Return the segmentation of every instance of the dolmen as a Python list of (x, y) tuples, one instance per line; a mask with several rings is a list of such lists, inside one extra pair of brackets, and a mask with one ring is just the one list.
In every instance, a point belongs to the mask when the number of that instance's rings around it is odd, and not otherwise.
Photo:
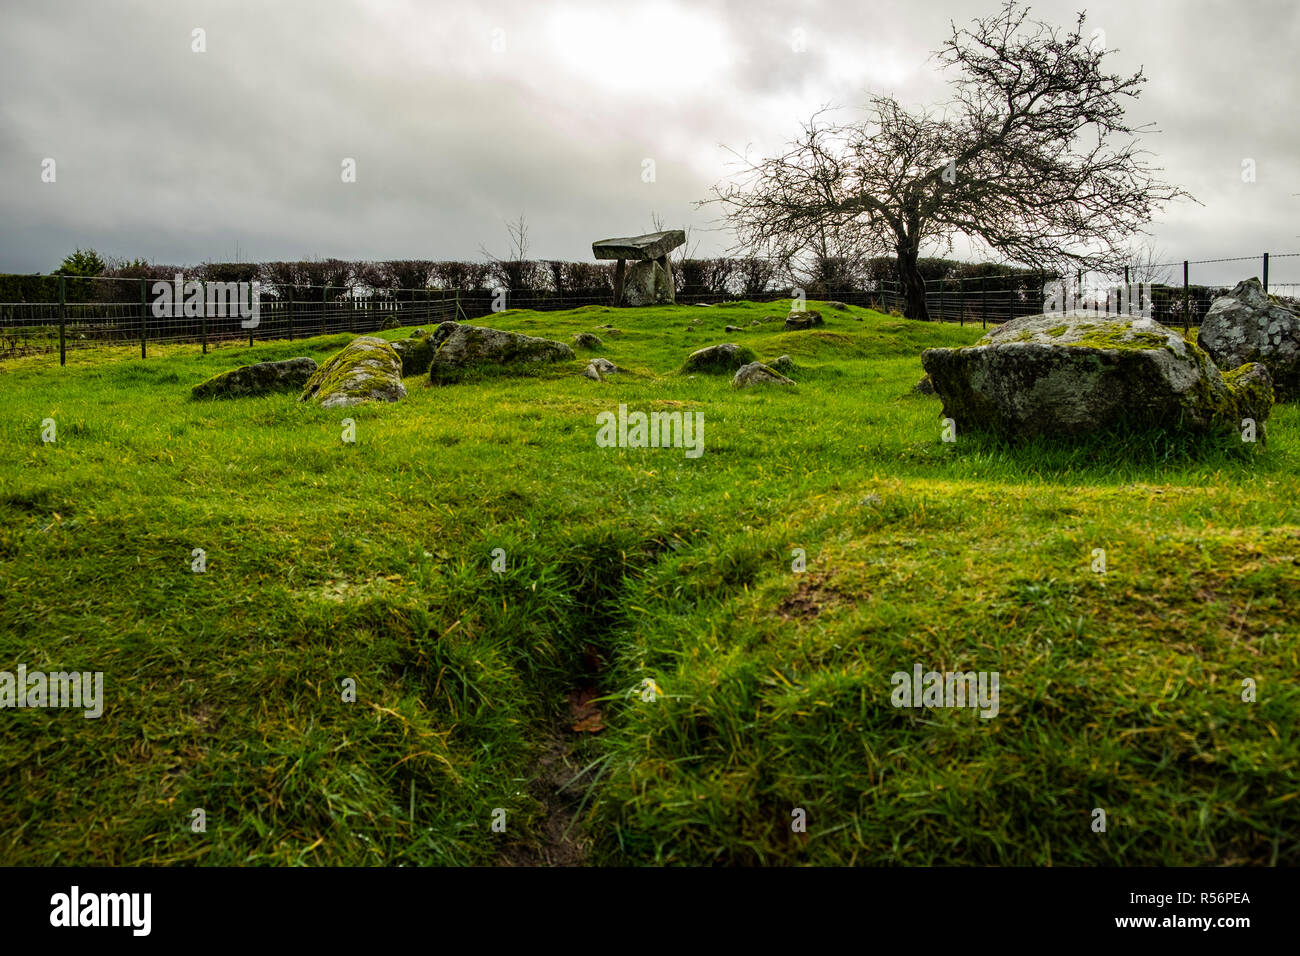
[[(685, 232), (681, 230), (669, 230), (639, 236), (601, 240), (592, 243), (593, 255), (598, 260), (617, 260), (615, 276), (614, 305), (619, 306), (640, 306), (675, 303), (674, 285), (668, 253), (685, 243)], [(629, 259), (633, 265), (627, 267)]]

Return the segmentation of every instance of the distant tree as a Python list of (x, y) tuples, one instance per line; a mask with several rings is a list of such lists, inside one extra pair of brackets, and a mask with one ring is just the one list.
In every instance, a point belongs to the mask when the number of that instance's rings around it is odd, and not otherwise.
[(64, 258), (62, 264), (54, 273), (70, 276), (85, 277), (95, 277), (103, 275), (108, 270), (108, 265), (94, 249), (83, 250), (79, 247), (73, 253)]
[(956, 68), (954, 97), (945, 111), (907, 110), (891, 97), (872, 96), (869, 121), (836, 124), (816, 113), (784, 154), (757, 162), (743, 161), (739, 180), (715, 187), (712, 202), (721, 202), (743, 248), (789, 260), (810, 254), (830, 259), (827, 232), (855, 257), (893, 254), (911, 318), (928, 319), (923, 278), (917, 265), (926, 243), (950, 245), (958, 233), (982, 242), (1005, 260), (1060, 272), (1122, 269), (1128, 244), (1165, 202), (1189, 195), (1158, 180), (1131, 136), (1148, 128), (1126, 123), (1121, 98), (1136, 98), (1145, 79), (1140, 69), (1130, 76), (1107, 74), (1102, 62), (1111, 52), (1084, 35), (1084, 14), (1068, 32), (1026, 18), (1029, 11), (1016, 0), (1008, 0), (999, 13), (953, 32), (936, 56), (942, 68)]

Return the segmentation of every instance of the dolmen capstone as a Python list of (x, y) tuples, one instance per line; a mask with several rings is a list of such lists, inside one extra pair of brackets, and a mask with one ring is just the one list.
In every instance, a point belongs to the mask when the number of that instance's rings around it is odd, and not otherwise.
[(1250, 362), (1258, 362), (1267, 367), (1273, 380), (1276, 402), (1289, 402), (1300, 398), (1300, 317), (1293, 302), (1265, 293), (1259, 278), (1251, 278), (1238, 283), (1229, 294), (1215, 299), (1202, 322), (1197, 341), (1220, 368), (1234, 368)]
[(1251, 418), (1262, 431), (1273, 401), (1272, 380), (1265, 366), (1254, 362), (1222, 373), (1204, 350), (1146, 316), (1110, 316), (1081, 311), (1022, 317), (1003, 324), (971, 346), (925, 350), (921, 363), (943, 405), (943, 416), (953, 419), (958, 430), (991, 432), (1011, 439), (1081, 435), (1119, 428), (1209, 431), (1218, 428), (1242, 429), (1243, 419)]
[[(668, 254), (686, 242), (684, 230), (669, 230), (639, 236), (609, 239), (592, 242), (593, 255), (598, 260), (616, 260), (614, 302), (615, 306), (639, 306), (675, 303), (674, 285)], [(625, 265), (629, 259), (633, 262), (630, 268)]]

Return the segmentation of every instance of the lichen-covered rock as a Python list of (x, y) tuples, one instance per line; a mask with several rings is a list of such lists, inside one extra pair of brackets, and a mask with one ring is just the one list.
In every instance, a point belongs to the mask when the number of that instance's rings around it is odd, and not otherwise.
[(766, 364), (771, 368), (782, 374), (787, 376), (795, 370), (796, 366), (794, 361), (787, 353)]
[(572, 340), (575, 347), (587, 349), (596, 349), (603, 346), (602, 340), (597, 336), (591, 333), (585, 332), (578, 332), (573, 335)]
[(254, 396), (301, 389), (317, 369), (317, 363), (309, 357), (300, 357), (282, 361), (259, 363), (224, 372), (210, 378), (192, 389), (192, 397), (198, 399)]
[[(530, 366), (573, 359), (575, 355), (571, 347), (564, 343), (491, 328), (451, 323), (452, 327), (443, 337), (432, 358), (429, 369), (430, 380), (436, 384), (453, 381), (476, 369), (523, 370)], [(440, 334), (449, 323), (443, 323), (434, 335)]]
[(795, 383), (768, 366), (760, 362), (754, 362), (742, 366), (736, 373), (732, 381), (733, 387), (744, 387), (756, 385), (794, 385)]
[(757, 356), (751, 349), (732, 343), (724, 343), (703, 348), (691, 353), (686, 359), (682, 368), (682, 372), (732, 373), (744, 365), (756, 361)]
[(803, 330), (824, 325), (824, 320), (819, 312), (811, 310), (805, 311), (791, 311), (785, 319), (784, 326), (787, 330)]
[(401, 380), (402, 362), (390, 342), (374, 336), (361, 336), (354, 340), (317, 370), (308, 381), (299, 401), (312, 401), (324, 408), (346, 407), (370, 401), (396, 401), (407, 396)]
[(912, 391), (918, 394), (931, 395), (935, 394), (935, 389), (930, 379), (929, 375), (924, 375), (913, 388)]
[(1271, 404), (1271, 389), (1264, 390), (1262, 367), (1242, 369), (1225, 378), (1203, 350), (1148, 318), (1104, 317), (1088, 311), (1023, 317), (1003, 324), (970, 347), (925, 350), (921, 362), (943, 404), (945, 416), (953, 419), (960, 430), (987, 431), (1014, 438), (1078, 435), (1121, 427), (1144, 428), (1184, 428), (1202, 432), (1219, 427), (1237, 428), (1245, 416), (1264, 422)]
[(1249, 362), (1259, 362), (1266, 366), (1271, 374), (1277, 401), (1293, 401), (1300, 397), (1300, 315), (1283, 301), (1266, 293), (1258, 279), (1252, 278), (1238, 283), (1229, 294), (1215, 299), (1202, 322), (1197, 341), (1221, 369), (1234, 369)]
[(846, 303), (838, 301), (828, 301), (824, 304), (829, 308), (846, 312), (850, 309)]
[(744, 327), (728, 325), (724, 327), (724, 332), (728, 333), (745, 331), (748, 330)]

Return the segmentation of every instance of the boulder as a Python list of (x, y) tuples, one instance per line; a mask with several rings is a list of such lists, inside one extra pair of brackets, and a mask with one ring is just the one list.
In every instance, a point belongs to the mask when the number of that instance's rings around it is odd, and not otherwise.
[(1259, 279), (1251, 278), (1238, 283), (1229, 294), (1216, 298), (1202, 321), (1197, 342), (1221, 369), (1234, 369), (1249, 362), (1258, 362), (1267, 367), (1272, 377), (1277, 402), (1300, 399), (1300, 318), (1293, 307), (1265, 292)]
[(573, 335), (572, 340), (575, 347), (587, 349), (596, 349), (603, 346), (602, 340), (597, 336), (591, 333), (585, 332), (580, 332)]
[(747, 330), (743, 327), (728, 325), (724, 327), (724, 332), (730, 333), (735, 332), (741, 332)]
[(396, 401), (405, 397), (406, 391), (401, 380), (402, 362), (390, 342), (374, 336), (359, 336), (317, 370), (306, 384), (300, 400), (314, 402), (324, 408), (346, 407), (369, 401)]
[(795, 370), (796, 366), (790, 355), (781, 355), (776, 359), (766, 364), (771, 368), (784, 375), (788, 375)]
[(785, 319), (784, 326), (787, 330), (803, 330), (818, 326), (824, 325), (824, 321), (820, 313), (816, 311), (808, 310), (806, 311), (791, 311)]
[(439, 331), (449, 324), (453, 326), (442, 339), (430, 363), (429, 371), (431, 382), (438, 383), (453, 381), (475, 369), (492, 369), (521, 371), (530, 366), (574, 359), (574, 353), (570, 346), (560, 342), (492, 328), (444, 322)]
[(925, 350), (921, 362), (943, 406), (943, 414), (956, 422), (958, 430), (985, 431), (1013, 438), (1078, 435), (1117, 428), (1184, 428), (1201, 432), (1220, 427), (1238, 428), (1244, 416), (1263, 424), (1272, 402), (1271, 388), (1263, 388), (1266, 369), (1248, 366), (1224, 377), (1203, 350), (1148, 318), (1100, 316), (1091, 312), (1070, 312), (1023, 317), (1004, 323), (971, 346)]
[(260, 363), (244, 366), (213, 376), (192, 389), (192, 398), (199, 399), (256, 396), (278, 392), (300, 390), (317, 369), (317, 363), (307, 356), (280, 361)]
[(392, 342), (393, 347), (401, 359), (403, 377), (427, 374), (436, 349), (457, 325), (455, 321), (447, 321), (442, 323), (431, 333), (423, 329), (416, 329), (408, 339)]
[(605, 376), (617, 373), (619, 370), (613, 363), (606, 359), (602, 358), (595, 358), (590, 361), (588, 365), (584, 370), (583, 375), (588, 378), (597, 381), (603, 381)]
[(733, 387), (745, 387), (755, 385), (794, 385), (795, 383), (768, 366), (760, 362), (751, 362), (738, 369), (732, 381)]
[(846, 312), (850, 309), (846, 303), (838, 301), (828, 301), (824, 304), (829, 308)]
[(691, 353), (685, 361), (682, 368), (683, 372), (729, 373), (737, 370), (742, 366), (755, 361), (757, 357), (752, 350), (733, 343), (724, 343), (703, 348)]
[(930, 379), (929, 375), (924, 375), (913, 388), (911, 392), (919, 394), (930, 395), (935, 394), (934, 386)]

